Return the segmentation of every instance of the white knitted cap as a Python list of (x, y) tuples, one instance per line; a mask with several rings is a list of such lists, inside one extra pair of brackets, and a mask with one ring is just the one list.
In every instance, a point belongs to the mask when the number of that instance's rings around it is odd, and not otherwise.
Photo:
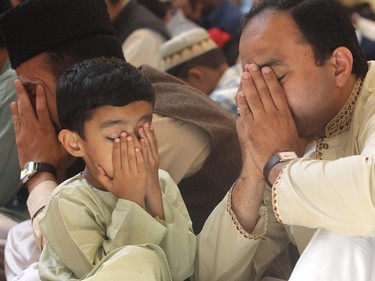
[(208, 32), (203, 28), (193, 28), (174, 37), (162, 44), (160, 48), (160, 52), (162, 59), (162, 70), (166, 71), (182, 63), (200, 55), (218, 47), (214, 41), (211, 38)]

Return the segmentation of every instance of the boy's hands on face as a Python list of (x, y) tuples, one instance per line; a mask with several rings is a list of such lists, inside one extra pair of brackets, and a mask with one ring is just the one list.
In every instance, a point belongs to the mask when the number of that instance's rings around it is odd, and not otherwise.
[(164, 213), (162, 205), (161, 192), (159, 182), (158, 172), (159, 166), (159, 161), (158, 146), (156, 137), (153, 129), (150, 124), (146, 122), (143, 126), (138, 129), (138, 133), (140, 137), (140, 141), (142, 145), (142, 152), (144, 160), (147, 173), (147, 177), (146, 192), (145, 201), (148, 208), (151, 214), (155, 217), (164, 218)]
[(157, 140), (153, 129), (147, 121), (137, 130), (140, 137), (141, 148), (136, 147), (134, 138), (123, 131), (118, 138), (114, 139), (112, 160), (113, 166), (113, 177), (110, 179), (102, 167), (98, 166), (98, 179), (104, 187), (107, 190), (120, 198), (129, 200), (134, 202), (141, 206), (145, 203), (151, 215), (163, 219), (164, 215), (158, 172), (159, 166), (159, 158)]
[(119, 138), (114, 139), (112, 161), (113, 165), (113, 179), (109, 178), (102, 167), (98, 166), (98, 179), (108, 191), (120, 198), (129, 200), (134, 202), (141, 206), (143, 206), (146, 190), (147, 180), (147, 173), (141, 149), (135, 146), (135, 141), (133, 137), (122, 131)]

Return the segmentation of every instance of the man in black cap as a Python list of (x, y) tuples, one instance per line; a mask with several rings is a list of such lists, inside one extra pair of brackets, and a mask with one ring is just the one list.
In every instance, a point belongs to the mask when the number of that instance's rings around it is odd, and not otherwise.
[[(59, 0), (32, 0), (16, 7), (0, 18), (0, 29), (6, 42), (11, 62), (26, 90), (18, 92), (18, 103), (12, 105), (20, 165), (24, 166), (22, 179), (29, 191), (28, 205), (38, 243), (43, 245), (35, 218), (43, 208), (52, 190), (72, 172), (72, 164), (77, 162), (68, 155), (58, 141), (56, 131), (59, 127), (55, 103), (55, 95), (56, 81), (66, 68), (75, 62), (91, 57), (104, 56), (123, 57), (121, 46), (111, 27), (104, 0)], [(158, 141), (161, 168), (169, 172), (179, 186), (190, 213), (195, 231), (199, 232), (206, 218), (226, 192), (239, 173), (241, 162), (241, 156), (233, 118), (208, 98), (180, 81), (174, 78), (144, 65), (141, 70), (151, 81), (156, 91), (156, 99), (153, 122)], [(13, 242), (7, 249), (8, 272), (14, 275), (20, 272), (19, 264), (27, 261), (17, 261), (11, 253), (19, 251)], [(29, 228), (27, 222), (16, 227)]]

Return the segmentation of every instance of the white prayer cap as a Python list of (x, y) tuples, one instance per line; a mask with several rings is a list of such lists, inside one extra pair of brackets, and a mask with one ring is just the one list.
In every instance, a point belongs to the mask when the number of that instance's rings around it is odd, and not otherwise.
[(194, 28), (178, 35), (174, 37), (162, 44), (160, 48), (160, 52), (162, 59), (162, 69), (166, 71), (180, 64), (209, 51), (218, 47), (214, 41), (211, 38), (208, 32), (203, 28)]

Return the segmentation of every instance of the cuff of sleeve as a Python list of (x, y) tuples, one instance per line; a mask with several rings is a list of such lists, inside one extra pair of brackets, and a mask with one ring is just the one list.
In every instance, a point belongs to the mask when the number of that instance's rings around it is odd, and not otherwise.
[(29, 195), (28, 199), (27, 200), (27, 205), (30, 215), (31, 218), (34, 218), (37, 214), (46, 204), (52, 192), (55, 188), (57, 185), (57, 183), (53, 181), (46, 181), (42, 183), (41, 183), (35, 187)]
[(248, 239), (254, 240), (261, 239), (266, 233), (267, 232), (268, 220), (267, 208), (263, 204), (260, 208), (258, 213), (259, 217), (258, 221), (252, 233), (247, 232), (241, 225), (238, 220), (231, 206), (232, 197), (232, 193), (234, 185), (233, 185), (231, 189), (229, 191), (227, 195), (227, 211), (231, 218), (234, 225), (241, 235)]
[(280, 213), (279, 202), (279, 191), (282, 190), (282, 186), (285, 185), (285, 180), (283, 184), (284, 175), (288, 172), (285, 172), (290, 168), (293, 163), (297, 163), (295, 162), (299, 160), (293, 160), (285, 166), (283, 170), (281, 171), (272, 187), (272, 206), (274, 214), (276, 218), (279, 223), (284, 224), (284, 220), (282, 218)]

